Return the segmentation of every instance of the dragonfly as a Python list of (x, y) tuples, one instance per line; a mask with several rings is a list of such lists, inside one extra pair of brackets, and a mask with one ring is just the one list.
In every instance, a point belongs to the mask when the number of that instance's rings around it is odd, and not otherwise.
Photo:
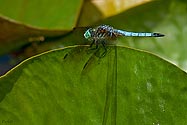
[[(122, 30), (113, 28), (114, 27), (107, 25), (103, 24), (93, 28), (89, 28), (86, 30), (85, 31), (83, 35), (86, 40), (91, 42), (90, 47), (91, 48), (95, 43), (95, 48), (90, 49), (92, 50), (97, 49), (99, 48), (99, 50), (94, 53), (95, 55), (96, 56), (100, 58), (104, 57), (107, 53), (107, 49), (106, 45), (109, 44), (115, 44), (115, 42), (110, 42), (117, 40), (115, 39), (121, 36), (128, 37), (161, 37), (165, 36), (165, 35), (161, 33), (151, 32), (135, 32)], [(101, 53), (99, 46), (100, 45), (102, 45), (104, 49), (104, 53), (103, 51), (101, 55)], [(90, 61), (88, 60), (83, 69), (87, 66)], [(91, 57), (90, 60), (92, 60)]]
[(131, 37), (162, 37), (165, 35), (160, 33), (143, 32), (135, 32), (127, 31), (123, 30), (115, 29), (111, 26), (107, 25), (101, 25), (94, 28), (90, 28), (85, 31), (84, 35), (85, 39), (89, 40), (87, 41), (92, 41), (91, 45), (89, 46), (92, 46), (95, 42), (96, 48), (97, 49), (99, 44), (102, 44), (105, 49), (105, 46), (108, 40), (113, 40), (120, 36)]

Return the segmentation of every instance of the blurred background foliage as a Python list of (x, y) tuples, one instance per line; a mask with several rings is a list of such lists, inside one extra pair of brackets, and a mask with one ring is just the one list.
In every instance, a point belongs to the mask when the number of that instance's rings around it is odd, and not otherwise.
[(158, 0), (154, 1), (148, 0), (75, 0), (34, 0), (30, 1), (20, 0), (0, 0), (0, 73), (1, 75), (5, 73), (21, 61), (32, 56), (49, 50), (66, 46), (81, 44), (89, 44), (83, 37), (82, 35), (86, 28), (75, 28), (78, 27), (85, 27), (106, 24), (113, 26), (115, 28), (131, 31), (150, 32), (160, 32), (166, 35), (164, 38), (157, 39), (153, 38), (149, 39), (139, 38), (121, 38), (118, 40), (118, 44), (149, 51), (162, 57), (177, 65), (184, 70), (187, 70), (187, 52), (186, 48), (187, 44), (187, 37), (185, 36), (187, 33), (187, 1), (183, 0), (166, 0), (168, 1)]
[(109, 17), (110, 16), (115, 15), (126, 10), (145, 3), (148, 2), (152, 1), (150, 0), (92, 0), (92, 3), (98, 7), (98, 8), (102, 13), (105, 17)]

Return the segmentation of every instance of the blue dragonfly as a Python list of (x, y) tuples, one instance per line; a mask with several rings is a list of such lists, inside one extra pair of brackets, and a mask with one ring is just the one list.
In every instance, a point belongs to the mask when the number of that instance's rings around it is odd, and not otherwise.
[[(85, 31), (83, 35), (86, 40), (91, 42), (90, 45), (90, 50), (97, 50), (94, 54), (95, 56), (100, 57), (100, 58), (105, 56), (107, 53), (107, 46), (105, 45), (112, 44), (116, 44), (116, 42), (112, 42), (117, 38), (121, 36), (128, 37), (161, 37), (165, 36), (164, 34), (152, 32), (134, 32), (122, 30), (116, 29), (111, 26), (102, 24), (104, 25), (100, 25), (94, 28), (89, 28), (86, 30)], [(100, 52), (102, 51), (99, 47), (99, 45), (102, 45), (104, 49), (104, 52)], [(86, 67), (89, 62), (89, 59), (88, 61), (85, 65), (83, 69)], [(95, 43), (95, 48), (92, 48), (92, 47)], [(110, 48), (109, 49), (110, 51)]]
[(90, 28), (85, 31), (84, 35), (85, 39), (90, 40), (88, 41), (92, 41), (91, 45), (89, 46), (92, 46), (95, 42), (96, 48), (97, 49), (99, 44), (102, 44), (104, 48), (107, 43), (107, 41), (109, 41), (115, 39), (120, 36), (131, 37), (163, 37), (164, 35), (160, 33), (143, 32), (133, 32), (127, 31), (116, 29), (115, 29), (112, 27), (108, 25), (101, 25), (95, 28)]
[(102, 44), (105, 50), (102, 55), (103, 56), (105, 56), (107, 52), (106, 45), (110, 43), (112, 43), (108, 41), (113, 41), (118, 37), (122, 36), (129, 37), (162, 37), (165, 35), (160, 33), (146, 32), (135, 32), (127, 31), (116, 29), (115, 30), (112, 26), (106, 25), (101, 25), (94, 28), (90, 28), (86, 30), (84, 34), (84, 38), (88, 40), (88, 41), (92, 41), (91, 42), (90, 46), (91, 48), (94, 43), (96, 47), (95, 49), (98, 49), (98, 47), (101, 43)]

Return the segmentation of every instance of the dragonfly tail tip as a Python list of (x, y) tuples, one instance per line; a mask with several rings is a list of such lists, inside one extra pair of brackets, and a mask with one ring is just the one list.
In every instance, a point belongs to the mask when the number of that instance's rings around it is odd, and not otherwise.
[(166, 35), (159, 33), (153, 33), (153, 36), (156, 37), (164, 37)]

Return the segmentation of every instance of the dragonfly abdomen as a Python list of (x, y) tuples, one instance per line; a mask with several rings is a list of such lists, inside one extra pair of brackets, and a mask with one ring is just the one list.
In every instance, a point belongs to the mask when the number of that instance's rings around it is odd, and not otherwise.
[(115, 30), (116, 33), (121, 35), (124, 36), (137, 37), (161, 37), (165, 35), (159, 33), (155, 33), (141, 32), (131, 32), (120, 30)]

